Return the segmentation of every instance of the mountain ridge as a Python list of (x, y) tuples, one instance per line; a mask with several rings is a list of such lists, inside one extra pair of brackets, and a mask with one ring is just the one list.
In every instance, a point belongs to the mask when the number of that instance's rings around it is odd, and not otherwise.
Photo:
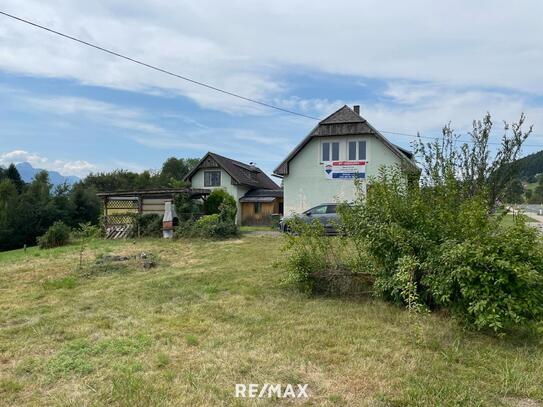
[(46, 171), (49, 176), (49, 180), (54, 186), (61, 185), (65, 183), (72, 185), (80, 181), (79, 177), (71, 175), (66, 176), (59, 173), (58, 171), (48, 170), (33, 167), (29, 162), (23, 162), (15, 164), (15, 165), (21, 177), (24, 182), (31, 182), (35, 175), (41, 171)]

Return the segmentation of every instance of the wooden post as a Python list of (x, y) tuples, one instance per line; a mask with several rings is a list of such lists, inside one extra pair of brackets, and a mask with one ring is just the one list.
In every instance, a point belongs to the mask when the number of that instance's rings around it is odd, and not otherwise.
[(104, 236), (108, 235), (107, 234), (108, 225), (109, 221), (108, 216), (108, 197), (104, 197), (103, 203), (104, 205)]

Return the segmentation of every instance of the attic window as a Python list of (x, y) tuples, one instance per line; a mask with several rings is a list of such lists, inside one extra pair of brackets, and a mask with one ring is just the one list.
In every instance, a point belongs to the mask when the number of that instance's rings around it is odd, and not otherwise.
[(321, 157), (323, 162), (332, 161), (338, 161), (339, 159), (339, 142), (323, 142), (322, 145), (322, 155)]
[(349, 141), (348, 144), (348, 159), (351, 160), (365, 160), (366, 158), (366, 141)]
[(221, 184), (221, 171), (205, 171), (204, 174), (204, 186), (207, 187), (211, 187), (220, 186)]

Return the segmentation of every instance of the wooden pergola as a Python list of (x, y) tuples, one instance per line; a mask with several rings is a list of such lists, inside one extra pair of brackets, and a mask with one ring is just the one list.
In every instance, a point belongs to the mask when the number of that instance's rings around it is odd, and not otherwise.
[(119, 238), (126, 237), (131, 234), (137, 216), (154, 213), (162, 216), (164, 212), (164, 205), (166, 201), (175, 202), (175, 197), (182, 194), (187, 196), (191, 199), (204, 199), (212, 192), (208, 189), (188, 188), (170, 188), (166, 189), (133, 190), (104, 192), (96, 194), (101, 198), (103, 207), (103, 222), (107, 238)]

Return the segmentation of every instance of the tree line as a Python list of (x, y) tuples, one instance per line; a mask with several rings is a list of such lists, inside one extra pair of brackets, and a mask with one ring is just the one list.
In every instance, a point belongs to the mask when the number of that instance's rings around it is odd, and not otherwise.
[(183, 187), (188, 185), (183, 179), (195, 166), (199, 160), (195, 158), (180, 158), (170, 157), (163, 164), (160, 171), (145, 171), (138, 173), (122, 170), (89, 174), (85, 179), (71, 186), (66, 184), (53, 187), (46, 171), (39, 172), (30, 183), (24, 183), (14, 163), (6, 169), (0, 168), (0, 251), (9, 250), (35, 245), (38, 237), (44, 234), (53, 223), (61, 221), (73, 229), (84, 223), (100, 224), (101, 203), (96, 193), (109, 191), (175, 187)]

